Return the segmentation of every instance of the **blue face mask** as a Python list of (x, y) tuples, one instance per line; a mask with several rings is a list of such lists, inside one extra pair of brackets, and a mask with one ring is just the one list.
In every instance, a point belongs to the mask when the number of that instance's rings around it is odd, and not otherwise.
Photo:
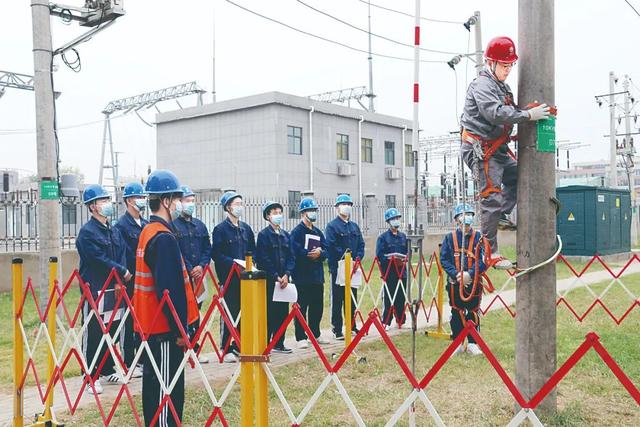
[(283, 216), (282, 214), (273, 214), (275, 215), (271, 215), (271, 222), (276, 225), (280, 226), (282, 224)]
[(112, 202), (108, 202), (101, 205), (98, 210), (99, 214), (105, 217), (110, 217), (112, 216), (114, 212), (114, 208)]
[(464, 225), (472, 225), (474, 220), (474, 216), (473, 215), (465, 214), (462, 221)]
[(311, 222), (315, 222), (317, 219), (317, 212), (315, 211), (310, 211), (306, 213), (307, 219)]
[(144, 211), (146, 209), (147, 201), (144, 199), (136, 199), (134, 203), (135, 208), (140, 212)]
[(393, 219), (389, 221), (390, 226), (395, 229), (397, 229), (400, 227), (401, 223), (402, 222), (398, 219)]
[(189, 216), (189, 217), (193, 217), (195, 212), (195, 203), (193, 202), (187, 202), (182, 205), (183, 209), (183, 213)]
[(171, 211), (170, 212), (171, 217), (172, 221), (175, 221), (181, 215), (183, 210), (182, 203), (179, 201), (177, 201), (175, 205), (175, 210)]

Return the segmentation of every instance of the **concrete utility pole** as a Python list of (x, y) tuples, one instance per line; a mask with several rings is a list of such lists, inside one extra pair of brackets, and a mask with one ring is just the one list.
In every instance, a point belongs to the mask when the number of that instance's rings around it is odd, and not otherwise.
[(617, 174), (617, 157), (616, 126), (616, 120), (615, 85), (618, 82), (612, 70), (609, 74), (609, 97), (610, 119), (610, 159), (609, 182), (609, 187), (614, 187), (618, 185)]
[(214, 8), (212, 24), (213, 44), (212, 52), (213, 56), (212, 67), (212, 103), (216, 103), (216, 50), (215, 52), (216, 44), (215, 23), (216, 17), (215, 6), (215, 2), (211, 2), (213, 8)]
[(638, 238), (638, 225), (637, 216), (635, 213), (636, 200), (635, 183), (635, 149), (632, 142), (630, 114), (631, 114), (631, 99), (629, 83), (630, 83), (628, 75), (625, 75), (623, 83), (624, 97), (624, 109), (625, 127), (624, 148), (625, 162), (624, 162), (627, 174), (632, 209), (631, 218), (631, 243), (634, 247)]
[(481, 16), (480, 11), (474, 11), (475, 20), (474, 27), (475, 49), (476, 69), (478, 75), (483, 67), (483, 47), (482, 43), (481, 22)]
[(372, 50), (372, 46), (371, 23), (371, 4), (370, 0), (369, 0), (368, 5), (368, 54), (369, 76), (369, 95), (368, 93), (369, 100), (369, 112), (375, 112), (374, 103), (373, 82), (373, 73)]
[[(550, 263), (518, 278), (516, 290), (516, 384), (526, 399), (530, 399), (547, 381), (556, 369), (556, 271), (554, 263)], [(553, 254), (556, 248), (556, 214), (551, 198), (555, 197), (555, 152), (540, 152), (537, 148), (538, 135), (535, 122), (528, 122), (518, 126), (519, 147), (518, 154), (518, 204), (517, 259), (518, 267), (525, 268), (532, 266), (546, 259)], [(554, 0), (518, 0), (518, 26), (519, 54), (518, 103), (521, 107), (536, 100), (551, 105), (555, 105), (554, 56)], [(554, 413), (557, 407), (556, 394), (554, 389), (540, 405), (538, 413)]]
[(38, 181), (40, 185), (39, 210), (38, 214), (39, 246), (39, 279), (40, 301), (48, 301), (48, 283), (49, 257), (56, 257), (61, 262), (61, 243), (60, 239), (61, 223), (61, 217), (59, 199), (55, 197), (47, 198), (42, 190), (47, 187), (47, 183), (55, 183), (57, 192), (58, 176), (58, 161), (54, 129), (54, 97), (52, 73), (52, 48), (49, 0), (31, 0), (33, 42), (34, 72), (34, 84), (36, 116), (37, 164)]

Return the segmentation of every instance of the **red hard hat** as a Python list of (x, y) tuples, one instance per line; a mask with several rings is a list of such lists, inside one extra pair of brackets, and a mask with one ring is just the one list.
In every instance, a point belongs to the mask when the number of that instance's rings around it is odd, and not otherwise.
[(485, 58), (496, 61), (508, 63), (514, 63), (518, 58), (516, 51), (514, 42), (508, 37), (504, 36), (496, 37), (490, 40), (485, 51)]

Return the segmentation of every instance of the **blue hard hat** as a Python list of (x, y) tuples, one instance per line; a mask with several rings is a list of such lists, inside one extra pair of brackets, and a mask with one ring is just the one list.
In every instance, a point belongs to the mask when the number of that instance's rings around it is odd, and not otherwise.
[(195, 195), (195, 194), (191, 189), (190, 187), (186, 185), (182, 185), (181, 188), (183, 193), (182, 197), (196, 196)]
[(264, 220), (268, 220), (268, 215), (271, 209), (278, 208), (282, 209), (283, 211), (283, 207), (280, 203), (273, 201), (268, 201), (263, 204), (262, 211)]
[(234, 191), (227, 191), (221, 196), (220, 200), (220, 204), (224, 209), (233, 199), (238, 198), (242, 198), (242, 196), (238, 193)]
[(96, 184), (92, 184), (85, 187), (82, 197), (84, 205), (96, 200), (101, 199), (111, 198), (111, 195), (100, 185)]
[(346, 203), (353, 205), (353, 201), (350, 195), (346, 194), (340, 194), (336, 199), (335, 205), (333, 206), (338, 206), (339, 204)]
[(399, 211), (395, 208), (390, 208), (385, 211), (384, 216), (385, 221), (388, 221), (394, 218), (397, 218), (402, 216)]
[(467, 213), (471, 213), (475, 215), (475, 211), (473, 206), (469, 204), (465, 204), (461, 203), (456, 206), (454, 212), (454, 218), (457, 218), (460, 214)]
[(144, 196), (146, 195), (143, 187), (140, 183), (136, 182), (132, 182), (125, 185), (123, 192), (123, 198), (125, 199), (129, 197), (140, 196)]
[(146, 193), (151, 194), (183, 193), (178, 178), (173, 173), (167, 170), (156, 170), (149, 175), (145, 189)]
[(307, 210), (318, 209), (320, 209), (319, 208), (316, 202), (313, 198), (308, 197), (303, 199), (302, 199), (299, 206), (299, 212), (301, 213)]

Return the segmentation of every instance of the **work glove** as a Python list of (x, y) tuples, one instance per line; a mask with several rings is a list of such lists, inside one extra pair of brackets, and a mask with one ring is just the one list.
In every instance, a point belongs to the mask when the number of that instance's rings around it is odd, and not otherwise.
[(537, 121), (542, 119), (546, 119), (548, 118), (550, 114), (550, 110), (549, 106), (545, 104), (541, 104), (528, 110), (529, 114), (529, 120), (532, 121)]
[[(466, 270), (463, 274), (463, 284), (466, 285), (470, 284), (471, 282), (471, 277), (470, 275)], [(457, 278), (457, 282), (460, 282), (460, 273), (458, 273)]]

